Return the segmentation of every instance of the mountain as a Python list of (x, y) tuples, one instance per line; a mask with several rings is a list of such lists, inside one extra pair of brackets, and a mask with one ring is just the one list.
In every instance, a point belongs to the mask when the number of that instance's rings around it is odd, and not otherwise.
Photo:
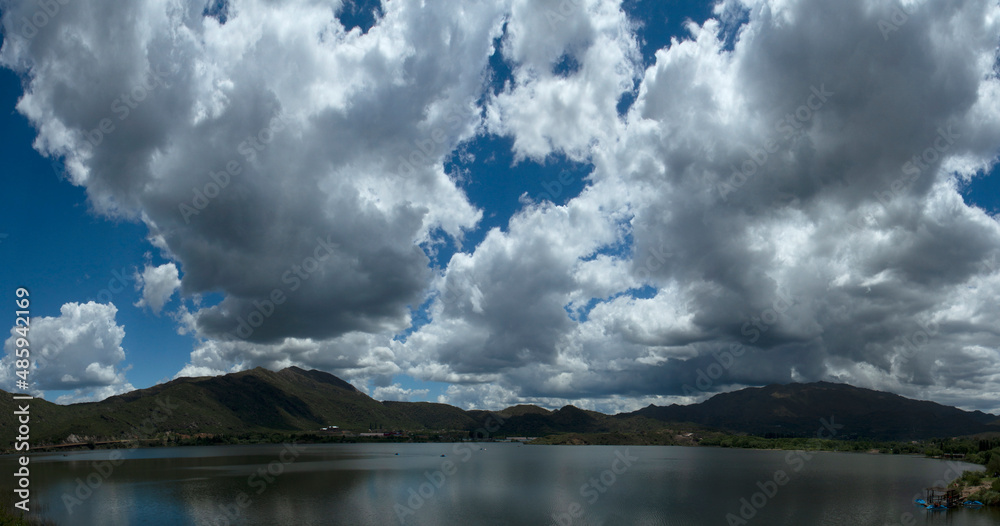
[(552, 413), (550, 410), (533, 405), (515, 405), (517, 406), (512, 406), (498, 412), (502, 417), (508, 418), (516, 416), (521, 416), (529, 414), (547, 415)]
[(474, 429), (480, 423), (467, 412), (459, 408), (445, 404), (425, 402), (406, 402), (386, 401), (381, 403), (416, 422), (418, 428), (432, 430), (457, 430)]
[[(516, 406), (497, 413), (493, 420), (499, 424), (497, 434), (520, 436), (541, 436), (556, 433), (570, 432), (579, 433), (587, 433), (617, 431), (621, 427), (614, 421), (613, 417), (600, 413), (582, 410), (571, 405), (567, 405), (559, 410), (542, 412), (528, 408), (535, 406)], [(483, 411), (469, 411), (481, 421), (487, 421), (489, 412)]]
[[(183, 434), (209, 433), (282, 432), (313, 430), (330, 425), (338, 425), (345, 428), (367, 429), (371, 426), (398, 429), (420, 427), (419, 423), (396, 409), (375, 401), (346, 382), (327, 373), (292, 367), (276, 372), (260, 368), (214, 377), (181, 378), (149, 388), (111, 397), (102, 401), (61, 406), (41, 400), (33, 400), (31, 404), (32, 443), (59, 443), (70, 435), (97, 437), (112, 439), (147, 436), (155, 432), (170, 431)], [(0, 445), (12, 443), (16, 428), (12, 420), (2, 419), (0, 423)]]
[(998, 417), (980, 412), (969, 412), (927, 401), (912, 400), (894, 394), (855, 387), (849, 385), (820, 382), (807, 384), (771, 385), (759, 388), (749, 388), (717, 395), (699, 404), (683, 406), (677, 405), (662, 407), (652, 405), (629, 414), (633, 416), (643, 416), (665, 422), (688, 422), (735, 432), (763, 435), (792, 436), (815, 436), (822, 426), (821, 419), (833, 420), (835, 424), (845, 426), (837, 431), (840, 438), (860, 437), (888, 440), (904, 440), (965, 435), (1000, 430), (1000, 426), (990, 424)]
[[(184, 378), (95, 402), (62, 406), (39, 399), (31, 401), (31, 444), (63, 443), (71, 435), (107, 440), (146, 437), (165, 432), (189, 435), (201, 433), (223, 434), (313, 431), (333, 424), (347, 430), (390, 429), (432, 432), (454, 431), (467, 434), (486, 427), (492, 434), (512, 436), (541, 436), (559, 433), (638, 433), (699, 426), (739, 433), (786, 436), (815, 436), (823, 417), (843, 426), (837, 436), (903, 440), (964, 435), (1000, 430), (997, 416), (979, 412), (968, 412), (926, 401), (910, 400), (897, 395), (832, 383), (773, 385), (720, 394), (698, 405), (651, 407), (612, 416), (569, 405), (554, 411), (531, 405), (517, 405), (498, 411), (468, 410), (440, 403), (376, 401), (341, 379), (324, 372), (291, 367), (277, 372), (260, 368), (214, 377)], [(0, 448), (10, 448), (18, 429), (15, 419), (0, 417)], [(11, 416), (16, 408), (11, 396), (0, 396), (0, 411)]]

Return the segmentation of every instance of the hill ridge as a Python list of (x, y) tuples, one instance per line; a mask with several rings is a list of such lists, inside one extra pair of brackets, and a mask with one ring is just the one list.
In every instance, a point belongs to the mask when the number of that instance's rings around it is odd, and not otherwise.
[[(808, 436), (815, 431), (820, 418), (834, 417), (845, 426), (843, 438), (857, 437), (897, 440), (955, 436), (1000, 430), (1000, 417), (986, 413), (965, 411), (931, 401), (915, 400), (885, 392), (828, 382), (773, 384), (717, 394), (699, 404), (658, 406), (652, 404), (637, 411), (608, 415), (569, 404), (554, 410), (524, 403), (499, 410), (466, 410), (442, 403), (377, 401), (344, 380), (324, 371), (289, 367), (276, 372), (260, 367), (219, 376), (184, 377), (102, 400), (63, 406), (39, 399), (32, 402), (32, 434), (42, 442), (57, 443), (72, 435), (112, 439), (135, 438), (152, 414), (158, 417), (152, 432), (221, 434), (314, 431), (333, 424), (345, 429), (366, 430), (370, 428), (410, 430), (473, 431), (489, 421), (499, 422), (496, 434), (515, 436), (539, 436), (557, 433), (628, 433), (662, 429), (682, 423), (737, 433), (780, 436)], [(15, 428), (8, 418), (0, 421), (0, 447), (13, 442)], [(9, 396), (0, 401), (0, 410), (14, 410)]]

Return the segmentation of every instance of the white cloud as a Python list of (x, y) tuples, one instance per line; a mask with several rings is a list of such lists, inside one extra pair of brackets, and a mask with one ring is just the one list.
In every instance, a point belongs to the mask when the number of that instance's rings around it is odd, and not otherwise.
[(154, 313), (158, 315), (174, 293), (181, 285), (178, 269), (174, 263), (168, 263), (155, 267), (147, 264), (142, 273), (137, 275), (136, 288), (142, 291), (142, 297), (135, 305), (139, 307), (149, 306)]
[[(97, 211), (142, 220), (150, 230), (150, 239), (183, 268), (183, 294), (222, 292), (223, 303), (194, 312), (201, 335), (225, 339), (277, 289), (285, 296), (282, 307), (249, 338), (257, 342), (275, 342), (287, 337), (330, 338), (358, 330), (369, 332), (403, 329), (409, 322), (408, 305), (419, 299), (429, 281), (428, 258), (418, 247), (440, 231), (457, 240), (482, 217), (443, 169), (444, 156), (476, 131), (481, 117), (475, 103), (480, 97), (493, 40), (503, 26), (503, 4), (438, 2), (423, 7), (411, 2), (390, 2), (378, 24), (366, 33), (346, 32), (328, 2), (269, 3), (233, 1), (225, 25), (202, 14), (202, 6), (170, 0), (143, 0), (122, 7), (117, 2), (69, 3), (30, 41), (11, 36), (0, 53), (0, 62), (23, 73), (27, 87), (17, 109), (39, 128), (35, 146), (42, 154), (64, 157), (72, 182), (83, 187)], [(4, 12), (9, 27), (38, 7), (22, 3)]]
[[(90, 302), (85, 304), (69, 303), (63, 305), (58, 317), (34, 317), (32, 321), (29, 335), (31, 368), (28, 381), (33, 391), (40, 396), (51, 390), (65, 390), (73, 393), (57, 398), (57, 403), (66, 403), (97, 400), (134, 390), (126, 378), (127, 367), (122, 366), (126, 356), (121, 344), (125, 335), (125, 328), (116, 324), (117, 309), (114, 305)], [(11, 335), (4, 343), (5, 356), (0, 362), (0, 381), (6, 390), (15, 390), (14, 357), (16, 338), (20, 336), (12, 328)]]
[[(836, 380), (943, 399), (963, 399), (966, 407), (1000, 409), (962, 386), (976, 385), (997, 394), (998, 333), (975, 320), (996, 318), (998, 308), (968, 298), (971, 285), (981, 294), (997, 294), (996, 273), (982, 264), (1000, 249), (1000, 227), (995, 219), (964, 203), (952, 177), (966, 178), (995, 162), (997, 145), (996, 52), (998, 8), (979, 1), (959, 6), (923, 5), (924, 12), (886, 43), (876, 26), (891, 7), (884, 3), (855, 1), (849, 6), (804, 1), (752, 3), (749, 21), (730, 52), (714, 20), (693, 29), (693, 38), (661, 50), (643, 77), (638, 98), (614, 143), (601, 142), (592, 150), (592, 187), (566, 205), (567, 210), (584, 208), (576, 230), (559, 215), (526, 210), (513, 219), (508, 233), (494, 233), (471, 255), (455, 256), (446, 274), (455, 301), (438, 304), (432, 322), (408, 338), (407, 345), (442, 367), (420, 364), (409, 371), (420, 378), (490, 382), (495, 388), (455, 387), (457, 400), (579, 399), (678, 395), (731, 344), (748, 347), (710, 390), (774, 382)], [(537, 133), (552, 116), (551, 111), (524, 112), (528, 121), (503, 129), (526, 144), (548, 148)], [(930, 319), (943, 322), (930, 343), (902, 361), (906, 339)], [(631, 253), (616, 251), (615, 214), (630, 216)], [(491, 299), (508, 308), (489, 317), (466, 307), (461, 290), (481, 290), (480, 309), (489, 312)], [(652, 299), (615, 296), (645, 282), (657, 288)], [(600, 300), (584, 322), (571, 323), (562, 305), (577, 313), (594, 298)], [(988, 358), (973, 367), (940, 364), (967, 363), (970, 345)]]
[(502, 49), (503, 57), (514, 64), (513, 81), (494, 97), (489, 107), (488, 126), (493, 132), (514, 136), (517, 155), (541, 160), (551, 153), (564, 153), (576, 159), (587, 159), (595, 142), (613, 142), (622, 127), (618, 117), (617, 103), (623, 94), (632, 90), (641, 61), (631, 23), (616, 0), (588, 0), (576, 2), (539, 2), (532, 0), (514, 0)]
[[(226, 25), (165, 0), (71, 4), (30, 42), (11, 37), (0, 54), (4, 63), (26, 74), (27, 92), (17, 107), (38, 128), (37, 150), (65, 156), (74, 182), (85, 187), (96, 210), (142, 219), (154, 244), (184, 268), (182, 295), (222, 292), (223, 302), (177, 314), (200, 339), (181, 375), (216, 374), (257, 366), (307, 365), (390, 390), (393, 374), (454, 383), (442, 399), (462, 405), (493, 406), (529, 400), (620, 408), (644, 401), (691, 400), (682, 390), (733, 344), (746, 348), (709, 390), (783, 381), (839, 380), (995, 410), (1000, 381), (996, 299), (1000, 291), (1000, 226), (995, 218), (965, 203), (957, 188), (995, 165), (1000, 134), (1000, 84), (996, 72), (1000, 6), (981, 0), (959, 3), (926, 2), (887, 40), (878, 26), (896, 4), (888, 0), (725, 0), (716, 9), (717, 20), (688, 25), (692, 35), (660, 50), (643, 72), (633, 25), (616, 1), (386, 2), (384, 15), (370, 31), (345, 33), (329, 6), (308, 2), (271, 3), (234, 0)], [(442, 236), (458, 245), (483, 216), (443, 167), (457, 147), (488, 132), (508, 136), (519, 159), (545, 160), (557, 154), (593, 165), (585, 191), (562, 206), (527, 201), (507, 225), (434, 270), (425, 251)], [(108, 104), (157, 71), (163, 79), (124, 120)], [(496, 39), (513, 76), (500, 90), (491, 89), (489, 59)], [(144, 288), (144, 302), (157, 312), (174, 291), (170, 275)], [(907, 351), (907, 339), (931, 322), (936, 328), (923, 348)], [(105, 116), (116, 126), (96, 148), (86, 143)], [(412, 311), (430, 298), (429, 321), (411, 333)], [(617, 101), (639, 81), (635, 104), (620, 116)], [(27, 2), (4, 14), (7, 27), (34, 5)], [(731, 13), (749, 13), (741, 29)], [(201, 207), (184, 217), (180, 204)], [(106, 27), (132, 28), (111, 37)]]
[(380, 387), (376, 387), (372, 395), (374, 399), (382, 401), (412, 401), (418, 398), (424, 398), (429, 393), (429, 389), (413, 389), (403, 388), (400, 384), (396, 383), (389, 386)]
[(519, 399), (515, 391), (495, 384), (477, 384), (475, 385), (453, 385), (448, 387), (445, 394), (438, 396), (437, 402), (456, 406), (465, 409), (476, 409), (499, 410), (516, 404), (512, 402)]
[(393, 349), (394, 343), (387, 337), (354, 332), (334, 339), (320, 341), (298, 338), (288, 338), (278, 343), (262, 344), (243, 341), (229, 341), (205, 340), (200, 342), (192, 353), (190, 361), (175, 377), (215, 376), (260, 367), (277, 370), (292, 366), (325, 370), (357, 385), (366, 385), (369, 380), (384, 383), (402, 370), (395, 364), (399, 361)]

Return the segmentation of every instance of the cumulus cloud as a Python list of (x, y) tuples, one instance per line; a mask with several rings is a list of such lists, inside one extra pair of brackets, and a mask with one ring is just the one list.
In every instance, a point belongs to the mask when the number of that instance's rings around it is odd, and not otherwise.
[(173, 262), (155, 267), (147, 264), (142, 273), (137, 275), (136, 288), (142, 291), (142, 298), (135, 304), (139, 307), (149, 307), (157, 315), (161, 312), (162, 308), (170, 299), (181, 284), (177, 267)]
[[(32, 39), (17, 38), (15, 23), (35, 5), (15, 4), (3, 16), (8, 35), (0, 59), (24, 75), (27, 89), (17, 108), (39, 129), (35, 147), (45, 155), (64, 157), (73, 183), (85, 187), (95, 210), (145, 222), (152, 242), (183, 270), (182, 295), (221, 292), (221, 302), (180, 310), (199, 341), (181, 375), (219, 374), (252, 366), (311, 365), (394, 392), (393, 375), (453, 383), (441, 400), (462, 405), (507, 405), (520, 401), (624, 409), (655, 402), (690, 401), (721, 390), (773, 382), (835, 380), (994, 411), (1000, 380), (996, 301), (1000, 288), (1000, 227), (997, 218), (963, 200), (961, 186), (993, 169), (1000, 146), (1000, 84), (997, 73), (1000, 8), (988, 1), (913, 3), (905, 22), (885, 31), (899, 3), (889, 0), (723, 0), (709, 20), (688, 23), (689, 34), (648, 57), (640, 56), (636, 25), (618, 1), (385, 2), (372, 28), (346, 30), (337, 17), (340, 3), (230, 1), (226, 17), (203, 17), (202, 6), (145, 0), (128, 3), (71, 3)], [(444, 242), (458, 246), (484, 215), (463, 192), (463, 181), (483, 174), (449, 175), (444, 163), (457, 149), (488, 134), (507, 136), (520, 163), (562, 156), (594, 166), (583, 192), (561, 205), (527, 199), (510, 221), (435, 269), (428, 255)], [(156, 311), (171, 297), (176, 272), (144, 288), (144, 303)], [(511, 70), (497, 85), (490, 58)]]
[(429, 393), (429, 389), (413, 389), (403, 388), (400, 384), (396, 383), (389, 386), (380, 387), (376, 387), (371, 396), (377, 400), (384, 401), (410, 401), (416, 398), (420, 398), (424, 397)]
[(289, 338), (277, 343), (258, 343), (243, 341), (204, 340), (200, 342), (192, 353), (190, 361), (175, 377), (192, 376), (214, 376), (259, 367), (277, 370), (292, 366), (322, 369), (362, 385), (372, 380), (379, 384), (388, 384), (388, 380), (401, 371), (391, 340), (386, 337), (354, 332), (337, 338), (320, 341), (304, 338)]
[(512, 136), (518, 156), (542, 159), (556, 151), (577, 159), (587, 158), (594, 143), (614, 141), (620, 130), (617, 105), (623, 94), (631, 91), (639, 72), (640, 58), (632, 24), (617, 2), (605, 0), (588, 0), (569, 2), (540, 2), (532, 0), (516, 0), (512, 3), (502, 47), (503, 58), (514, 65), (511, 81), (490, 100), (488, 124), (491, 131)]
[(17, 108), (39, 128), (35, 147), (45, 155), (63, 157), (72, 182), (85, 187), (92, 206), (99, 212), (143, 220), (156, 243), (183, 269), (182, 288), (185, 295), (222, 291), (225, 300), (194, 313), (199, 331), (206, 336), (225, 339), (277, 289), (286, 301), (249, 340), (272, 343), (286, 337), (335, 337), (357, 330), (372, 332), (403, 329), (409, 322), (408, 305), (419, 301), (429, 278), (428, 258), (419, 247), (439, 231), (459, 239), (482, 215), (442, 169), (443, 156), (476, 130), (481, 116), (474, 105), (480, 94), (493, 39), (502, 25), (502, 6), (489, 4), (393, 2), (370, 31), (346, 30), (338, 18), (339, 3), (299, 1), (285, 3), (229, 2), (226, 18), (206, 16), (198, 3), (151, 0), (120, 6), (116, 3), (69, 3), (31, 40), (19, 38), (14, 26), (38, 7), (29, 3), (13, 4), (4, 17), (9, 36), (2, 51), (2, 62), (24, 74), (27, 88)]
[[(996, 6), (975, 2), (961, 6), (923, 5), (904, 28), (885, 41), (877, 24), (892, 11), (892, 3), (857, 1), (833, 6), (814, 2), (746, 3), (752, 14), (732, 52), (724, 52), (716, 22), (693, 29), (695, 39), (658, 52), (656, 64), (647, 71), (614, 167), (630, 166), (625, 183), (642, 189), (634, 232), (637, 266), (649, 261), (657, 249), (670, 251), (649, 270), (662, 295), (670, 284), (679, 287), (679, 298), (694, 305), (693, 326), (705, 335), (697, 343), (713, 349), (737, 341), (767, 352), (782, 372), (758, 359), (745, 360), (724, 379), (750, 383), (767, 381), (815, 380), (827, 378), (887, 385), (898, 374), (906, 375), (911, 395), (926, 388), (953, 389), (959, 379), (933, 365), (938, 361), (963, 361), (969, 345), (940, 331), (918, 356), (894, 367), (904, 350), (904, 337), (935, 321), (966, 324), (943, 308), (982, 275), (981, 263), (1000, 243), (997, 221), (965, 203), (955, 189), (955, 172), (943, 168), (951, 156), (976, 160), (967, 166), (992, 165), (998, 145), (981, 142), (1000, 122), (981, 118), (980, 105), (996, 106), (996, 99), (986, 100), (996, 88)], [(784, 295), (796, 305), (770, 321), (763, 314)], [(636, 167), (635, 153), (639, 147), (657, 162)], [(948, 38), (952, 21), (962, 21), (962, 40)], [(993, 370), (964, 381), (988, 383)], [(843, 364), (871, 367), (865, 375)], [(700, 112), (687, 111), (694, 100)]]
[[(984, 2), (918, 7), (906, 26), (885, 39), (878, 26), (895, 8), (891, 2), (762, 2), (722, 3), (715, 13), (747, 11), (748, 21), (734, 29), (732, 16), (689, 25), (691, 36), (657, 52), (615, 144), (599, 144), (592, 152), (591, 188), (572, 201), (545, 214), (529, 207), (512, 220), (509, 232), (490, 235), (508, 242), (498, 251), (489, 237), (471, 256), (455, 256), (439, 285), (441, 299), (432, 322), (408, 339), (447, 367), (413, 366), (415, 375), (453, 381), (490, 382), (521, 397), (566, 402), (594, 397), (607, 401), (626, 394), (633, 409), (651, 396), (687, 402), (724, 389), (774, 382), (834, 380), (995, 410), (995, 403), (977, 394), (999, 392), (997, 332), (982, 320), (996, 316), (997, 308), (972, 299), (977, 293), (996, 294), (997, 269), (984, 265), (1000, 246), (997, 219), (962, 201), (956, 182), (979, 176), (995, 163), (997, 148), (997, 7)], [(732, 348), (740, 356), (707, 382), (697, 379)], [(540, 111), (533, 125), (507, 130), (527, 142), (552, 114)], [(561, 214), (571, 214), (584, 228), (567, 228)], [(456, 287), (469, 291), (458, 301), (446, 301)], [(532, 245), (541, 232), (559, 239)], [(505, 341), (497, 358), (488, 344)], [(570, 321), (582, 305), (586, 320)], [(496, 306), (507, 315), (482, 316)], [(739, 35), (730, 48), (724, 36), (735, 32)], [(538, 260), (561, 249), (558, 260)], [(625, 217), (626, 235), (614, 233)], [(477, 266), (499, 270), (471, 274)], [(521, 261), (535, 271), (517, 272)], [(491, 377), (462, 376), (470, 371)]]
[(515, 391), (496, 384), (455, 385), (449, 386), (444, 394), (438, 396), (437, 402), (452, 405), (466, 409), (477, 409), (500, 410), (511, 405), (511, 401), (518, 400), (519, 396)]
[[(126, 379), (127, 367), (122, 367), (126, 356), (122, 344), (125, 333), (124, 327), (116, 324), (117, 309), (113, 304), (85, 303), (67, 303), (61, 307), (59, 317), (33, 317), (30, 330), (30, 359), (32, 364), (29, 381), (36, 395), (43, 396), (45, 391), (72, 391), (56, 399), (57, 404), (98, 400), (135, 389)], [(16, 379), (14, 375), (15, 345), (19, 335), (12, 328), (11, 335), (4, 343), (5, 356), (1, 361), (0, 381), (6, 390), (13, 391)]]

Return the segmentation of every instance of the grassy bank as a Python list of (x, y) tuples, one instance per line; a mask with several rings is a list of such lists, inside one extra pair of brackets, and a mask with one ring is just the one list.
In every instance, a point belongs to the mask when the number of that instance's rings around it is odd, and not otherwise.
[(1000, 506), (1000, 478), (987, 476), (986, 472), (981, 472), (965, 471), (962, 476), (951, 483), (950, 487), (958, 489), (962, 492), (962, 496), (967, 500), (977, 500), (988, 506)]
[(996, 448), (981, 452), (971, 457), (969, 461), (974, 461), (985, 465), (985, 471), (966, 471), (957, 479), (951, 483), (950, 487), (961, 490), (963, 498), (970, 500), (977, 500), (988, 506), (1000, 506), (1000, 448)]

